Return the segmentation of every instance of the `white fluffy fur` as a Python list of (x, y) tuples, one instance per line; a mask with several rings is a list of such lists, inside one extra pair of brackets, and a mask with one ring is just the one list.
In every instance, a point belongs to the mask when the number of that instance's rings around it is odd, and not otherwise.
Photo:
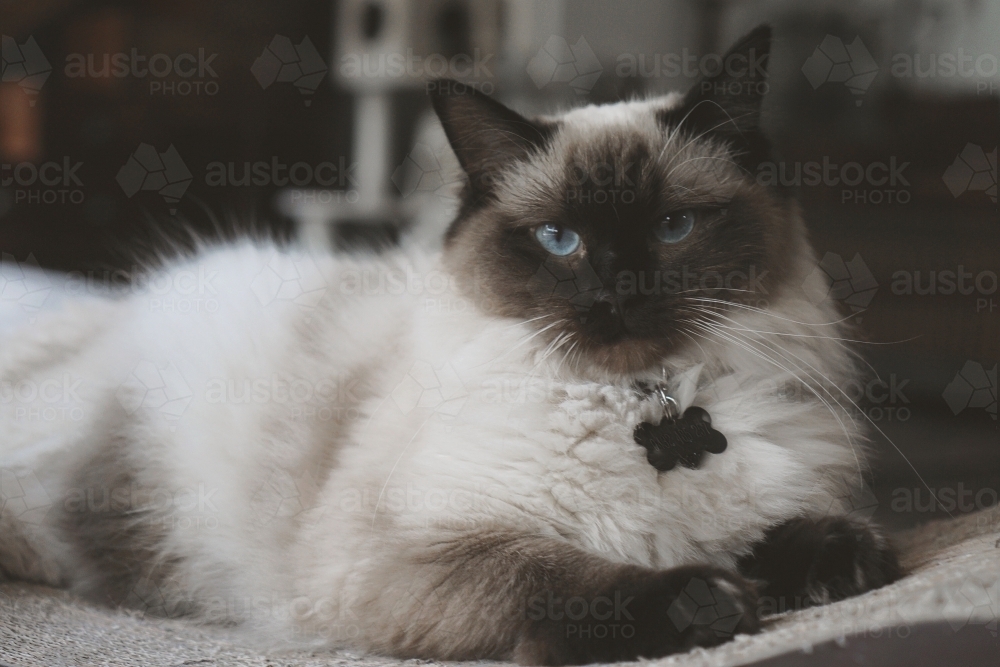
[[(730, 567), (768, 527), (794, 516), (834, 513), (861, 471), (856, 429), (842, 410), (830, 410), (812, 394), (786, 401), (778, 391), (796, 377), (840, 379), (852, 368), (831, 306), (815, 304), (796, 288), (771, 295), (768, 314), (735, 307), (729, 324), (752, 330), (755, 338), (784, 351), (783, 369), (725, 338), (699, 340), (662, 364), (684, 401), (705, 407), (730, 444), (724, 455), (709, 455), (701, 468), (657, 473), (631, 435), (638, 421), (655, 416), (657, 408), (633, 390), (634, 377), (599, 379), (551, 354), (530, 324), (485, 315), (451, 291), (356, 290), (355, 277), (406, 269), (422, 279), (446, 274), (437, 256), (420, 253), (390, 257), (307, 257), (249, 241), (206, 250), (155, 272), (167, 292), (95, 300), (41, 317), (0, 342), (0, 373), (6, 397), (0, 404), (0, 465), (8, 479), (38, 480), (53, 505), (79, 499), (74, 473), (124, 433), (129, 468), (140, 487), (168, 492), (174, 501), (155, 505), (164, 539), (156, 544), (158, 562), (171, 563), (169, 579), (132, 589), (130, 603), (169, 612), (176, 601), (194, 601), (205, 620), (244, 620), (273, 641), (306, 637), (337, 645), (372, 646), (373, 607), (351, 603), (371, 596), (379, 563), (408, 541), (498, 525), (562, 540), (614, 561), (661, 567), (704, 561)], [(1, 564), (22, 563), (22, 575), (92, 593), (94, 577), (71, 543), (49, 522), (17, 520), (0, 516)], [(179, 417), (167, 418), (155, 397), (132, 394), (130, 373), (149, 365), (181, 376)], [(54, 407), (44, 399), (20, 400), (10, 390), (65, 378), (83, 380), (69, 397), (74, 417), (30, 418), (22, 409)], [(239, 401), (245, 380), (273, 388), (272, 378), (342, 394), (331, 402), (318, 397)], [(187, 275), (210, 275), (216, 309), (190, 312), (162, 307), (189, 299)], [(260, 276), (268, 265), (287, 276), (306, 275), (307, 295), (267, 291)], [(788, 283), (809, 286), (812, 255), (804, 244)], [(625, 107), (608, 112), (610, 122), (627, 111)], [(215, 392), (233, 380), (236, 391)], [(839, 398), (818, 390), (827, 403)]]

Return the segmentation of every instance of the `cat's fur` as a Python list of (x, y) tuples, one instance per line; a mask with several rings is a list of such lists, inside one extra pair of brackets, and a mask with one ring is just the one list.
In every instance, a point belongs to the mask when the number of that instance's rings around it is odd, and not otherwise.
[[(581, 109), (531, 122), (479, 94), (444, 92), (434, 103), (469, 180), (462, 209), (439, 255), (309, 257), (251, 241), (210, 248), (155, 271), (156, 299), (145, 293), (91, 300), (46, 316), (2, 342), (0, 458), (5, 504), (0, 515), (0, 577), (59, 584), (106, 603), (244, 626), (272, 646), (301, 642), (431, 658), (514, 658), (525, 663), (575, 663), (662, 655), (757, 629), (756, 596), (778, 577), (773, 593), (820, 602), (877, 587), (899, 575), (886, 541), (842, 515), (863, 471), (860, 434), (836, 388), (856, 373), (833, 306), (808, 294), (824, 292), (795, 202), (756, 184), (746, 170), (767, 151), (756, 124), (760, 91), (732, 95), (699, 87), (688, 95)], [(640, 388), (665, 378), (683, 406), (704, 406), (730, 445), (698, 466), (657, 473), (632, 435), (639, 421), (659, 419), (659, 408)], [(754, 272), (753, 292), (667, 289), (631, 292), (620, 283), (628, 271), (647, 278), (674, 268), (695, 274)], [(687, 241), (668, 247), (649, 242), (648, 229), (666, 210), (711, 207)], [(580, 231), (586, 251), (554, 260), (533, 240), (532, 227), (555, 222)], [(190, 297), (190, 276), (209, 276), (217, 309), (162, 308)], [(594, 176), (567, 184), (570, 166), (621, 165), (617, 187)], [(733, 50), (767, 54), (770, 32), (761, 28)], [(599, 203), (598, 189), (632, 189), (631, 202)], [(51, 380), (47, 399), (29, 392)], [(404, 270), (417, 278), (401, 287), (397, 279)], [(760, 581), (752, 583), (736, 573), (738, 565)]]

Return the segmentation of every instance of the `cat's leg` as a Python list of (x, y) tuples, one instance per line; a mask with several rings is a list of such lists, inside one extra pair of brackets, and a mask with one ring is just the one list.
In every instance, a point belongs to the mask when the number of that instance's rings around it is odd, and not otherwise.
[(561, 665), (653, 658), (726, 641), (736, 634), (757, 631), (756, 594), (753, 586), (737, 574), (707, 565), (686, 566), (663, 571), (608, 561), (555, 539), (499, 533), (473, 535), (401, 553), (390, 554), (368, 571), (352, 612), (357, 612), (368, 649), (399, 656), (445, 659), (516, 659), (520, 664)]
[(0, 581), (22, 581), (55, 586), (65, 585), (64, 549), (49, 519), (61, 496), (61, 485), (57, 475), (48, 474), (49, 460), (56, 457), (66, 457), (62, 449), (52, 450), (22, 446), (16, 458), (12, 456), (0, 460)]
[(21, 581), (56, 586), (64, 585), (63, 570), (60, 563), (61, 546), (46, 518), (54, 503), (54, 498), (31, 470), (22, 466), (10, 465), (6, 467), (0, 463), (0, 582), (11, 581)]
[(39, 548), (40, 537), (27, 526), (17, 519), (4, 513), (0, 502), (0, 582), (13, 581), (22, 581), (43, 584), (51, 586), (61, 586), (63, 582), (60, 568), (55, 559), (43, 549)]
[(882, 587), (900, 578), (902, 574), (896, 554), (886, 538), (866, 523), (843, 517), (829, 517), (819, 519), (797, 518), (770, 529), (763, 540), (755, 546), (752, 553), (740, 561), (739, 568), (746, 576), (762, 582), (760, 591), (762, 611), (770, 606), (776, 611), (832, 602)]
[[(736, 574), (707, 565), (697, 565), (652, 572), (638, 569), (616, 573), (601, 587), (563, 590), (564, 610), (555, 605), (555, 615), (539, 614), (541, 601), (537, 596), (536, 616), (524, 631), (513, 655), (517, 663), (529, 665), (566, 665), (654, 658), (685, 651), (697, 646), (708, 647), (728, 641), (736, 634), (754, 633), (758, 628), (756, 609), (756, 592), (754, 587)], [(615, 602), (623, 602), (622, 614), (615, 616)], [(575, 607), (577, 618), (568, 618)], [(585, 614), (582, 606), (587, 603), (589, 607)]]

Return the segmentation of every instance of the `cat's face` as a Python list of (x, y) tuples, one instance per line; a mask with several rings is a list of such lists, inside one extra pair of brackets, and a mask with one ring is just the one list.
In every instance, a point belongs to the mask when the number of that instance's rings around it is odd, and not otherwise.
[[(479, 94), (442, 96), (435, 105), (469, 180), (465, 205), (448, 234), (446, 255), (452, 269), (501, 315), (529, 320), (540, 335), (572, 359), (593, 364), (614, 373), (633, 373), (646, 369), (696, 337), (696, 323), (716, 318), (734, 303), (760, 305), (781, 283), (783, 261), (801, 230), (787, 200), (753, 183), (753, 163), (765, 158), (766, 144), (757, 128), (760, 94), (766, 85), (759, 76), (742, 81), (711, 81), (706, 89), (699, 84), (683, 99), (664, 99), (579, 109), (559, 117), (530, 121)], [(732, 50), (758, 60), (767, 52), (768, 35), (757, 31)], [(715, 95), (720, 83), (739, 93)]]

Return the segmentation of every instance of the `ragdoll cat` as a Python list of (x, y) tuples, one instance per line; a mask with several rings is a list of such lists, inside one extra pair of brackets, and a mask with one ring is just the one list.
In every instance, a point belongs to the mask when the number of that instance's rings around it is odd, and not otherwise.
[[(759, 186), (752, 175), (770, 149), (757, 126), (771, 31), (759, 27), (726, 55), (731, 67), (679, 96), (582, 108), (532, 121), (460, 85), (442, 81), (434, 105), (468, 180), (461, 209), (440, 252), (312, 257), (258, 241), (219, 245), (153, 270), (141, 288), (70, 304), (2, 340), (0, 577), (61, 585), (101, 602), (240, 627), (268, 647), (303, 644), (436, 659), (513, 659), (526, 664), (564, 664), (652, 657), (718, 643), (758, 628), (758, 611), (827, 602), (881, 586), (900, 575), (887, 540), (844, 513), (863, 473), (860, 431), (839, 388), (856, 373), (838, 316), (824, 292), (796, 205), (787, 193)], [(215, 307), (179, 306), (204, 282)]]

